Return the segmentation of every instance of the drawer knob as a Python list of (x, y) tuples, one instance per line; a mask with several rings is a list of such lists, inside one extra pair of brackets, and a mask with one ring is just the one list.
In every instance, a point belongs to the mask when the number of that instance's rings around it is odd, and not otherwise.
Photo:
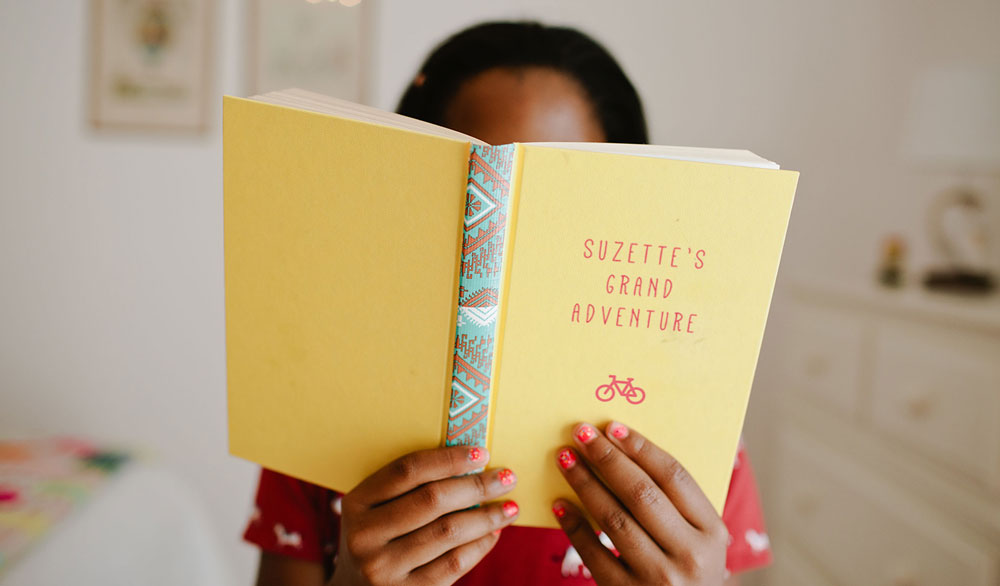
[(926, 395), (921, 397), (909, 400), (905, 406), (906, 413), (910, 419), (918, 421), (924, 421), (928, 419), (934, 410), (934, 401), (932, 397)]

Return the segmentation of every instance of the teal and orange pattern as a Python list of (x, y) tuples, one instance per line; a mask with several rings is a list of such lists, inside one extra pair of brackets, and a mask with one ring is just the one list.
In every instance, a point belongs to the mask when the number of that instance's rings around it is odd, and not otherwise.
[(467, 186), (461, 268), (458, 296), (458, 310), (451, 394), (449, 406), (446, 445), (485, 445), (490, 398), (491, 376), (493, 362), (507, 223), (509, 212), (510, 183), (515, 145), (493, 146), (472, 145)]

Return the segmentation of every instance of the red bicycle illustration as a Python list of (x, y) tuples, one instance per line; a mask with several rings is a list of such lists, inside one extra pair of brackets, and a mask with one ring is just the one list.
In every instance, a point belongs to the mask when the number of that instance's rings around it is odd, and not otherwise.
[(612, 379), (610, 383), (601, 385), (596, 388), (595, 394), (598, 400), (605, 402), (612, 400), (616, 394), (623, 396), (629, 404), (640, 404), (646, 397), (644, 389), (633, 385), (631, 381), (635, 380), (631, 376), (625, 380), (618, 380), (615, 375), (608, 375)]

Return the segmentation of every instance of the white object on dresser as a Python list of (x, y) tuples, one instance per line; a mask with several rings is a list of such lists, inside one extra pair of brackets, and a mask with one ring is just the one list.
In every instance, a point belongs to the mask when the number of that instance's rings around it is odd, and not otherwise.
[(759, 470), (776, 563), (757, 583), (778, 586), (821, 584), (905, 586), (1000, 586), (1000, 298), (962, 299), (910, 290), (897, 291), (809, 281), (780, 292), (769, 328), (754, 398), (757, 405), (748, 421), (748, 435)]

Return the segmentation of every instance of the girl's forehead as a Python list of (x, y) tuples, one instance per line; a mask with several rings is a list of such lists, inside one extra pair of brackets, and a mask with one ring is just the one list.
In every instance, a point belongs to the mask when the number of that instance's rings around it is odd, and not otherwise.
[(497, 68), (485, 71), (464, 82), (450, 103), (444, 117), (446, 126), (490, 143), (565, 141), (570, 142), (598, 142), (606, 140), (598, 116), (580, 84), (567, 75), (551, 68), (532, 67), (515, 69)]

